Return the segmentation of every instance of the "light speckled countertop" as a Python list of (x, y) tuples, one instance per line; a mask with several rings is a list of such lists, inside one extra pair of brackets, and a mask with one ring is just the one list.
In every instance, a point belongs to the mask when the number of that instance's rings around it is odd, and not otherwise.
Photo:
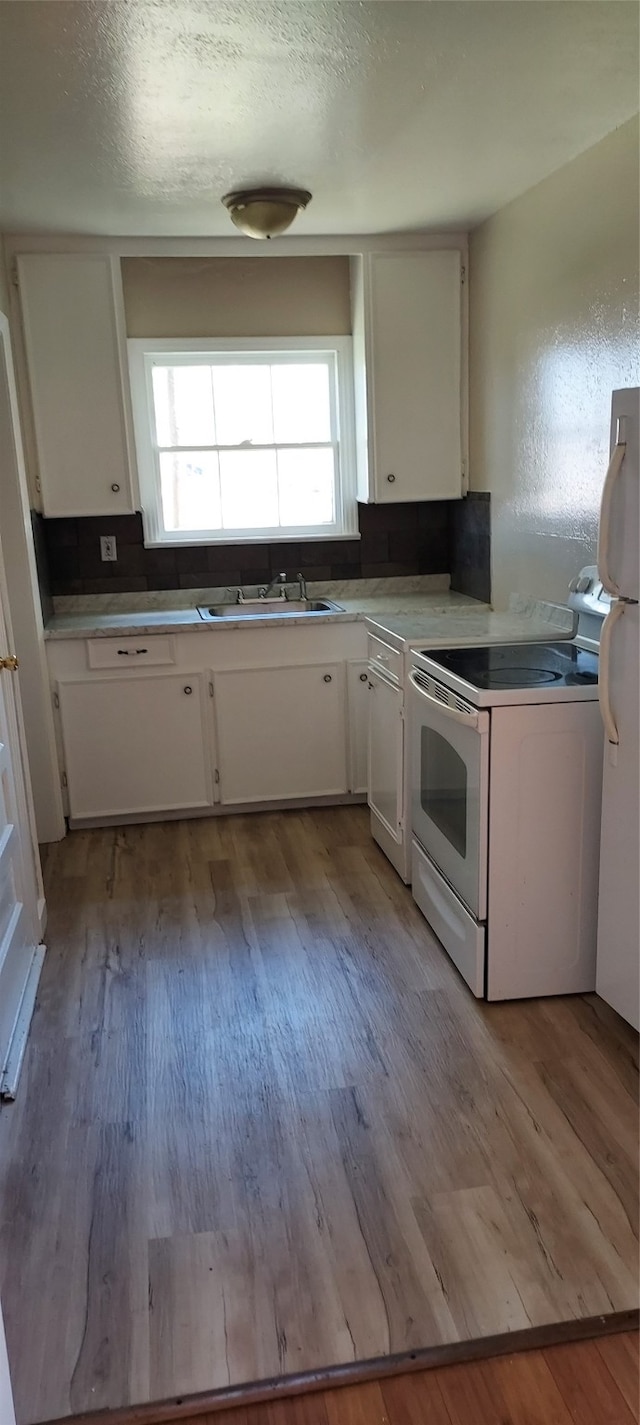
[(201, 618), (196, 605), (229, 602), (228, 590), (219, 588), (140, 595), (57, 599), (55, 614), (46, 626), (45, 638), (53, 640), (116, 636), (125, 633), (136, 635), (184, 632), (218, 633), (249, 627), (286, 627), (297, 624), (312, 625), (341, 622), (366, 621), (370, 630), (401, 650), (416, 642), (425, 646), (435, 643), (498, 642), (568, 637), (572, 629), (569, 611), (523, 599), (514, 599), (509, 613), (494, 613), (489, 606), (448, 589), (448, 576), (427, 576), (410, 579), (368, 580), (309, 584), (309, 597), (332, 599), (341, 605), (340, 611), (302, 615), (267, 614), (251, 617), (228, 617), (212, 623)]

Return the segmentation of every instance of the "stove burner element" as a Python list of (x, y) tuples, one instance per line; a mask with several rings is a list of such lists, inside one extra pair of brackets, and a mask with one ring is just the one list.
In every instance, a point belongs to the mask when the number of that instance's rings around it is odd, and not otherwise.
[(577, 689), (598, 686), (598, 656), (568, 641), (546, 644), (529, 642), (513, 645), (493, 645), (467, 648), (424, 650), (425, 654), (435, 665), (458, 678), (471, 689), (475, 688), (480, 692), (528, 695), (529, 701), (536, 702), (536, 688), (543, 701), (570, 687)]
[(546, 669), (528, 668), (517, 668), (501, 667), (499, 674), (501, 683), (506, 687), (520, 687), (535, 686), (552, 683), (562, 679), (562, 673)]

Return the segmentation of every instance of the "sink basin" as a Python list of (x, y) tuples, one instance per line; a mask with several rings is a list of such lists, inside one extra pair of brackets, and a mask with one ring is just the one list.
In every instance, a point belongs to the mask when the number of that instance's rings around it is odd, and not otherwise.
[(273, 617), (311, 616), (317, 614), (344, 611), (340, 605), (330, 600), (274, 599), (266, 599), (246, 600), (241, 603), (229, 603), (212, 606), (198, 606), (198, 613), (203, 620), (210, 621), (227, 618), (242, 619)]

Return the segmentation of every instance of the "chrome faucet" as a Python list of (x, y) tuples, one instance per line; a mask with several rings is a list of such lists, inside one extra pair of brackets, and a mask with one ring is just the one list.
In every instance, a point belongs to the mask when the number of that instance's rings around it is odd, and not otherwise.
[(306, 581), (303, 575), (299, 572), (296, 577), (299, 585), (299, 599), (305, 601), (308, 599), (308, 595)]
[(259, 589), (259, 599), (267, 599), (272, 588), (279, 586), (280, 591), (279, 596), (282, 599), (286, 599), (286, 590), (287, 574), (283, 571), (273, 578), (269, 584)]

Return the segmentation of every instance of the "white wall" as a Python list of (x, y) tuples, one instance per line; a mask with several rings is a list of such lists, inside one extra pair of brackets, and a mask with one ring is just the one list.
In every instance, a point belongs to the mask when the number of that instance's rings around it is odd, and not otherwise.
[(640, 384), (638, 316), (639, 265), (638, 124), (633, 120), (502, 210), (472, 234), (470, 248), (470, 479), (472, 488), (492, 491), (492, 539), (493, 597), (496, 608), (504, 607), (510, 591), (541, 592), (547, 598), (565, 601), (570, 577), (595, 555), (599, 499), (607, 463), (610, 389)]
[(0, 1425), (15, 1425), (15, 1418), (9, 1373), (9, 1368), (2, 1317), (0, 1312)]

